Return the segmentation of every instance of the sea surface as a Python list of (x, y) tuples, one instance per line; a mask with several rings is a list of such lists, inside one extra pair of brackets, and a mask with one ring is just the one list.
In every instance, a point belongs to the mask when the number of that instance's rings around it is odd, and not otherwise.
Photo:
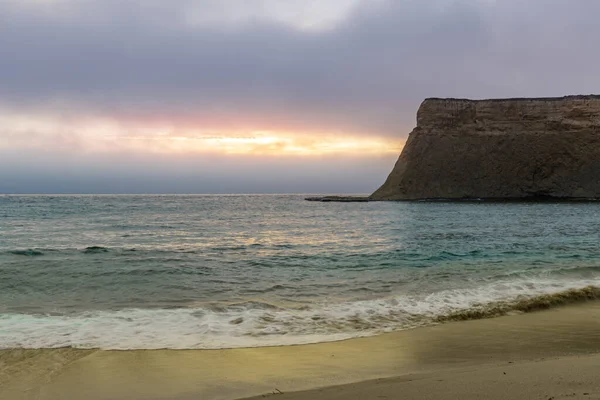
[(600, 203), (478, 203), (404, 202), (328, 203), (308, 202), (300, 195), (222, 195), (24, 196), (0, 196), (0, 348), (26, 348), (73, 347), (115, 349), (206, 349), (284, 345), (331, 341), (429, 325), (453, 314), (502, 307), (570, 290), (600, 285)]

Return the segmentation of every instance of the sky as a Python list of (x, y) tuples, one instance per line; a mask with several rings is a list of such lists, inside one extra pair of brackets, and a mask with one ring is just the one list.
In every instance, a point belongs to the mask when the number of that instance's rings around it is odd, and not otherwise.
[(600, 93), (600, 55), (598, 51), (600, 2), (594, 0), (93, 0), (0, 0), (0, 193), (370, 193), (385, 181), (415, 123), (417, 106), (427, 97), (489, 98), (555, 96)]

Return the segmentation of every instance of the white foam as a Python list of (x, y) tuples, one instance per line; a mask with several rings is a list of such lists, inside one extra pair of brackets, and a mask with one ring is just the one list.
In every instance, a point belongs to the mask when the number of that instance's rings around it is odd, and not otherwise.
[(126, 349), (208, 349), (286, 345), (333, 341), (409, 328), (430, 323), (434, 317), (495, 302), (559, 292), (569, 289), (576, 289), (591, 285), (600, 286), (600, 277), (583, 280), (532, 279), (495, 282), (473, 288), (445, 290), (421, 295), (399, 295), (389, 298), (341, 303), (316, 305), (309, 309), (274, 309), (257, 306), (253, 304), (231, 307), (218, 311), (201, 308), (179, 309), (129, 309), (117, 311), (94, 311), (65, 316), (46, 315), (10, 314), (0, 315), (0, 348), (52, 348), (70, 346), (81, 348)]

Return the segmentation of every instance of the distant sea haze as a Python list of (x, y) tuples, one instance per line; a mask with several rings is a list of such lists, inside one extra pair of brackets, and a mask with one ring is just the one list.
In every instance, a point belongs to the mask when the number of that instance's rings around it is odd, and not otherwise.
[(294, 195), (166, 196), (0, 196), (0, 348), (39, 348), (68, 346), (111, 349), (220, 348), (284, 345), (338, 340), (442, 322), (449, 319), (468, 319), (521, 311), (598, 297), (600, 282), (599, 258), (600, 205), (593, 203), (433, 203), (421, 202), (313, 203)]

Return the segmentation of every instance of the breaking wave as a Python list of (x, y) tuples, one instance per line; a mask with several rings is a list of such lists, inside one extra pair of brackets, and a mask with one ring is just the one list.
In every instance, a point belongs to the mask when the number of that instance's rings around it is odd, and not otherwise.
[(116, 349), (211, 349), (291, 345), (342, 340), (452, 321), (459, 321), (495, 317), (518, 312), (531, 312), (571, 304), (600, 299), (600, 281), (590, 286), (583, 282), (558, 285), (556, 281), (497, 283), (475, 289), (450, 290), (418, 296), (396, 296), (388, 298), (327, 304), (291, 308), (255, 301), (232, 304), (170, 309), (127, 309), (115, 311), (90, 311), (66, 315), (0, 314), (0, 348), (51, 348), (64, 347)]
[(497, 317), (507, 315), (516, 312), (526, 313), (544, 310), (562, 306), (600, 299), (600, 287), (588, 286), (580, 289), (571, 289), (556, 293), (539, 295), (531, 298), (519, 299), (508, 301), (493, 302), (489, 304), (473, 307), (475, 308), (450, 313), (446, 315), (441, 315), (434, 320), (438, 322), (471, 320)]

